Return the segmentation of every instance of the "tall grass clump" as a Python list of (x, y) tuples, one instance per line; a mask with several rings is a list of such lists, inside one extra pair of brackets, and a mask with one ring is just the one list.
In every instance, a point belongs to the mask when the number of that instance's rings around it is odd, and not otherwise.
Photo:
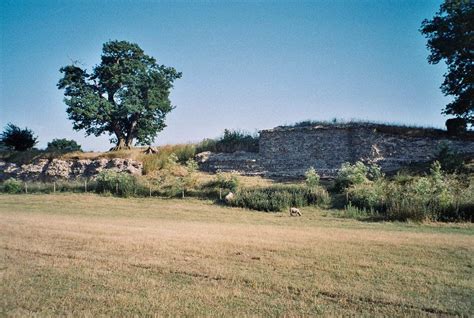
[(275, 185), (275, 186), (255, 188), (244, 188), (237, 191), (235, 198), (229, 203), (233, 206), (268, 212), (275, 212), (282, 211), (290, 207), (299, 207), (311, 205), (321, 205), (328, 204), (330, 200), (328, 192), (323, 187), (316, 187), (310, 188), (300, 185)]
[(22, 182), (13, 178), (10, 178), (3, 182), (2, 187), (2, 192), (13, 194), (15, 194), (23, 192), (23, 186)]
[(350, 202), (344, 208), (343, 212), (338, 213), (339, 216), (343, 218), (364, 219), (378, 216), (378, 212), (375, 210), (371, 208), (370, 209), (366, 208), (359, 208), (355, 206)]
[(218, 200), (222, 200), (229, 192), (236, 193), (240, 186), (241, 181), (238, 174), (235, 173), (218, 171), (213, 179), (203, 183), (200, 188), (201, 196), (210, 199)]
[(176, 194), (180, 193), (182, 198), (186, 198), (185, 197), (186, 192), (193, 190), (197, 187), (198, 182), (196, 173), (198, 168), (198, 164), (192, 159), (188, 159), (185, 166), (181, 167), (182, 172), (180, 175), (174, 176), (173, 180), (169, 189), (169, 193), (172, 196), (176, 196)]
[(124, 197), (128, 197), (136, 194), (139, 185), (138, 181), (136, 177), (130, 174), (123, 172), (118, 172), (110, 170), (104, 170), (97, 175), (96, 182), (96, 193), (109, 193), (118, 196)]
[(390, 180), (383, 178), (373, 182), (352, 185), (347, 191), (347, 196), (349, 203), (358, 208), (368, 209), (376, 211), (381, 215), (390, 220), (408, 221), (406, 220), (421, 221), (427, 220), (438, 221), (474, 221), (474, 187), (473, 180), (463, 180), (456, 175), (443, 173), (439, 162), (434, 162), (428, 175), (420, 176), (412, 176), (400, 174)]
[(95, 192), (97, 182), (94, 180), (79, 179), (75, 180), (35, 181), (28, 181), (24, 182), (20, 180), (10, 179), (0, 184), (0, 192), (13, 193), (41, 193), (48, 194), (46, 193), (65, 192), (83, 193), (86, 192)]
[(146, 154), (142, 155), (141, 160), (143, 164), (143, 171), (145, 175), (150, 174), (164, 168), (169, 161), (170, 155), (175, 154), (177, 163), (185, 164), (189, 159), (193, 159), (196, 153), (196, 149), (195, 145), (191, 144), (178, 144), (176, 145), (170, 145), (162, 146), (158, 148), (158, 152), (154, 154)]

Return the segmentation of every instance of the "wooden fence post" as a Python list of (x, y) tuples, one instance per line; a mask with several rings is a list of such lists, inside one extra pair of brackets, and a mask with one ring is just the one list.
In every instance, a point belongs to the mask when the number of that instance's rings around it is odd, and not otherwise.
[(85, 179), (84, 182), (84, 190), (86, 194), (87, 192), (87, 179)]
[(57, 182), (53, 181), (53, 193), (56, 193), (56, 183)]
[(25, 192), (27, 195), (28, 191), (28, 187), (26, 181), (25, 183)]

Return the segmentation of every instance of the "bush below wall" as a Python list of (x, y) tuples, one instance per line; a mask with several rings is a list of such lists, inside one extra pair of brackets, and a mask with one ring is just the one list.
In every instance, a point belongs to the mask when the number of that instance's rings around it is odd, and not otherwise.
[(316, 187), (310, 188), (305, 186), (295, 185), (278, 185), (264, 188), (245, 188), (240, 190), (235, 194), (235, 198), (228, 203), (233, 206), (268, 212), (277, 212), (282, 211), (291, 207), (300, 207), (312, 205), (326, 205), (331, 201), (328, 193), (323, 187)]

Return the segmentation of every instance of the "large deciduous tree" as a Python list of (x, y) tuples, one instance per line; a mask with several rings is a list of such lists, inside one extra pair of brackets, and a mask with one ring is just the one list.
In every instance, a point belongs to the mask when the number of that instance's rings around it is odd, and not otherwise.
[(446, 95), (454, 96), (454, 100), (445, 107), (443, 113), (463, 119), (472, 126), (474, 123), (474, 2), (471, 0), (446, 0), (441, 6), (439, 12), (434, 16), (432, 20), (424, 20), (420, 30), (427, 39), (427, 46), (431, 53), (428, 58), (429, 63), (436, 64), (443, 60), (445, 61), (448, 67), (448, 72), (444, 75), (445, 79), (441, 87), (442, 92)]
[(60, 72), (64, 74), (57, 85), (59, 89), (64, 89), (65, 100), (69, 119), (73, 121), (73, 129), (78, 130), (85, 130), (86, 135), (92, 135), (99, 136), (105, 133), (114, 136), (110, 141), (116, 143), (115, 150), (132, 148), (135, 139), (139, 145), (151, 144), (159, 131), (166, 127), (165, 122), (166, 115), (174, 108), (170, 101), (169, 96), (175, 80), (181, 77), (181, 73), (172, 68), (157, 64), (155, 59), (145, 54), (143, 50), (136, 44), (123, 41), (111, 41), (104, 44), (100, 64), (95, 66), (90, 74), (85, 70), (73, 64), (61, 68)]

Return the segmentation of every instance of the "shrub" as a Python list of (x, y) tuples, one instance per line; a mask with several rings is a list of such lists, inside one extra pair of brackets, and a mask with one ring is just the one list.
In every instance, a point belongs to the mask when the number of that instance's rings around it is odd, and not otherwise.
[(238, 188), (239, 184), (239, 180), (237, 175), (232, 173), (227, 173), (219, 172), (216, 174), (216, 178), (214, 182), (217, 187), (221, 189), (224, 189), (229, 190), (233, 192), (236, 192)]
[(356, 207), (380, 211), (385, 210), (385, 185), (381, 180), (376, 183), (366, 183), (362, 184), (354, 185), (347, 190), (347, 195), (350, 204), (352, 204)]
[(73, 152), (78, 151), (82, 152), (81, 146), (75, 141), (74, 140), (62, 139), (53, 139), (52, 141), (48, 143), (46, 150), (46, 151), (51, 152)]
[(321, 205), (329, 203), (329, 196), (326, 190), (321, 187), (309, 188), (302, 186), (295, 186), (297, 185), (287, 186), (280, 185), (263, 188), (247, 188), (237, 191), (234, 199), (229, 203), (234, 206), (269, 212), (275, 212), (282, 211), (292, 206), (298, 207), (312, 205)]
[(204, 140), (196, 146), (197, 152), (209, 151), (214, 152), (232, 153), (238, 151), (255, 152), (259, 152), (259, 136), (255, 134), (253, 135), (244, 131), (238, 130), (233, 130), (225, 129), (223, 136), (215, 140), (211, 139), (206, 139)]
[(463, 170), (464, 166), (464, 161), (461, 155), (455, 151), (450, 148), (449, 145), (444, 143), (440, 145), (437, 155), (435, 156), (435, 160), (440, 163), (443, 170), (447, 172), (459, 172)]
[(459, 135), (465, 133), (467, 129), (467, 123), (466, 119), (462, 118), (451, 118), (446, 120), (446, 127), (449, 134), (454, 135)]
[(196, 145), (196, 153), (200, 153), (206, 151), (217, 152), (217, 142), (219, 142), (215, 139), (212, 139), (206, 138)]
[(428, 219), (436, 221), (454, 221), (461, 220), (472, 221), (473, 217), (474, 197), (474, 187), (472, 178), (467, 185), (455, 175), (448, 175), (442, 172), (440, 162), (435, 162), (432, 166), (429, 175), (418, 177), (398, 175), (392, 180), (380, 179), (375, 182), (370, 182), (351, 186), (347, 191), (348, 202), (358, 208), (377, 211), (388, 219), (404, 221), (408, 220), (421, 221)]
[(320, 176), (319, 175), (313, 167), (310, 167), (305, 173), (305, 177), (306, 177), (305, 181), (307, 186), (311, 188), (313, 188), (319, 185), (320, 180)]
[(35, 137), (33, 133), (30, 129), (26, 128), (22, 129), (10, 123), (6, 127), (4, 131), (1, 135), (1, 141), (4, 145), (17, 151), (25, 151), (32, 148), (37, 142), (37, 137)]
[(101, 193), (110, 193), (118, 196), (127, 197), (134, 195), (138, 185), (137, 180), (133, 175), (123, 172), (117, 172), (110, 170), (104, 170), (97, 176), (96, 181), (97, 183), (96, 188), (96, 192)]
[(335, 188), (340, 191), (354, 185), (365, 183), (369, 181), (367, 176), (369, 169), (364, 163), (359, 161), (354, 164), (346, 163), (343, 164), (338, 172), (335, 182)]
[(11, 178), (3, 182), (3, 192), (14, 194), (21, 193), (23, 190), (23, 186), (21, 181)]

